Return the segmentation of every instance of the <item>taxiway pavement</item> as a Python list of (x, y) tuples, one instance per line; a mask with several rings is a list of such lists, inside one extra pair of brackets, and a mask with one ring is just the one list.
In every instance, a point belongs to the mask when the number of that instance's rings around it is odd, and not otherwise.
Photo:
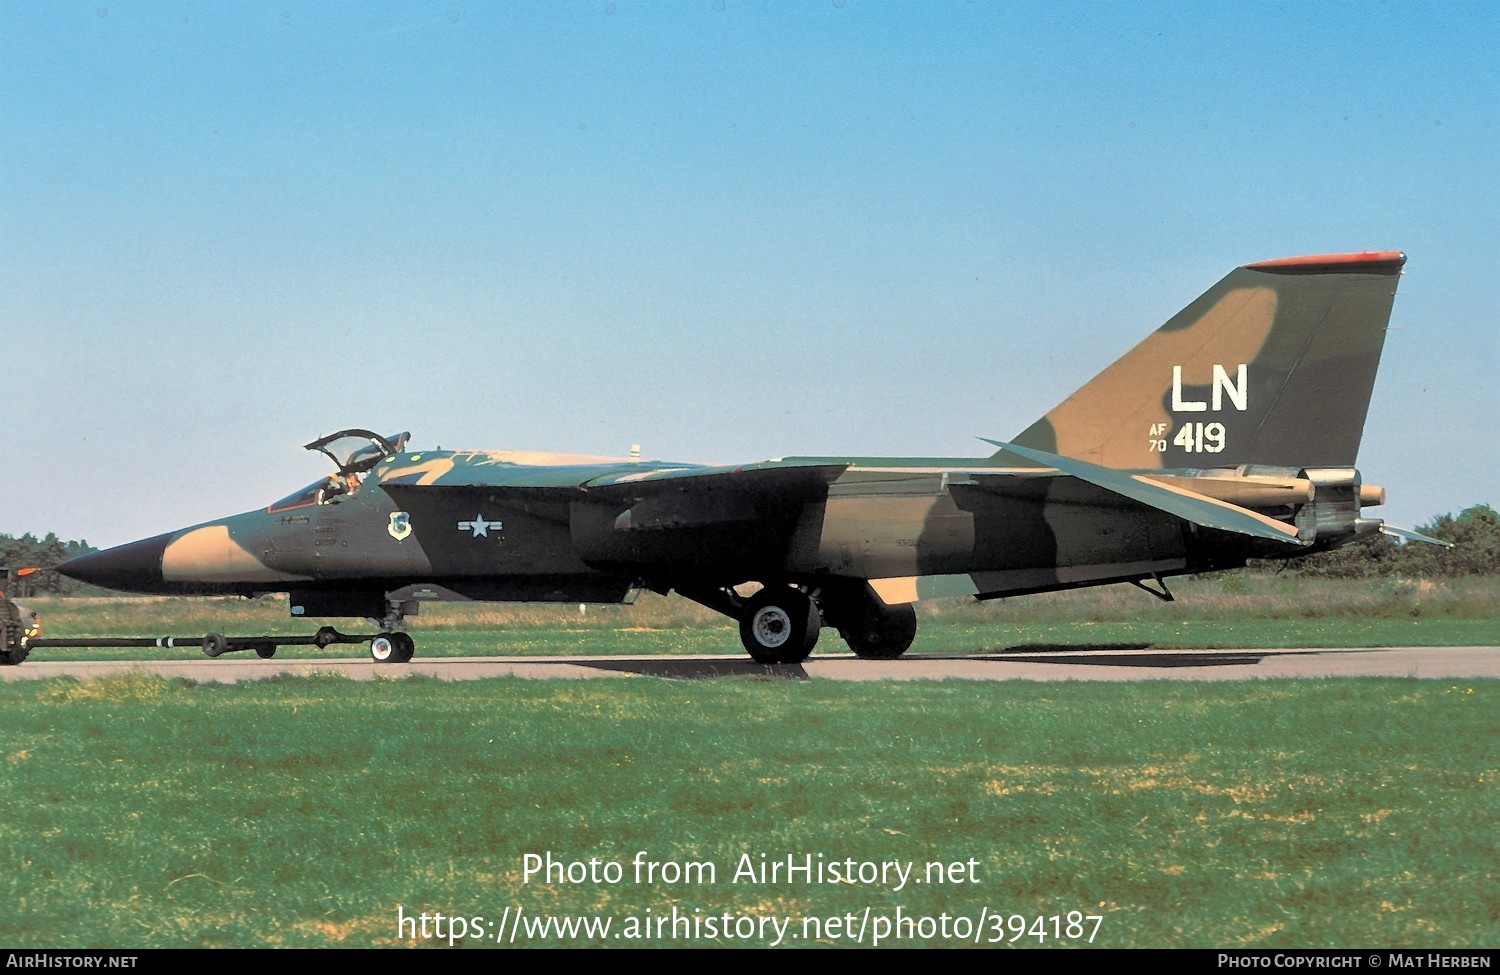
[(1500, 678), (1500, 646), (1434, 647), (1177, 650), (1097, 648), (1061, 648), (966, 655), (916, 654), (889, 661), (860, 659), (847, 654), (814, 655), (801, 665), (767, 667), (734, 655), (518, 657), (435, 657), (404, 664), (377, 664), (367, 659), (229, 658), (193, 660), (50, 660), (33, 658), (20, 666), (0, 667), (0, 680), (43, 679), (54, 677), (88, 678), (140, 673), (205, 682), (230, 683), (285, 675), (338, 674), (361, 681), (419, 676), (444, 680), (472, 680), (501, 677), (544, 679), (651, 677), (666, 679), (703, 679), (742, 676), (813, 680), (1087, 680), (1110, 681), (1169, 680), (1195, 681), (1279, 678), (1388, 677), (1428, 679)]

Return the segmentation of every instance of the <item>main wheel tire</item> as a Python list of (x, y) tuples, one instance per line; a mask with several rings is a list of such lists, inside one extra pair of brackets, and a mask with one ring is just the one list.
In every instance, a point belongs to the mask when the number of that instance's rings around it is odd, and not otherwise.
[(269, 659), (273, 658), (277, 650), (276, 644), (260, 644), (255, 646), (255, 651), (258, 657), (262, 659)]
[(228, 651), (228, 642), (225, 636), (219, 633), (209, 633), (202, 640), (202, 649), (207, 657), (216, 658)]
[(408, 663), (414, 654), (414, 640), (405, 632), (386, 632), (378, 635), (371, 641), (370, 650), (372, 659), (377, 663)]
[(749, 655), (759, 663), (769, 665), (797, 664), (805, 660), (816, 644), (822, 620), (817, 607), (805, 593), (793, 588), (771, 586), (763, 589), (750, 599), (739, 626), (742, 642)]
[(851, 627), (840, 631), (845, 640), (857, 656), (868, 659), (894, 659), (900, 657), (912, 644), (918, 626), (914, 604), (892, 606), (880, 606), (868, 605), (862, 609)]

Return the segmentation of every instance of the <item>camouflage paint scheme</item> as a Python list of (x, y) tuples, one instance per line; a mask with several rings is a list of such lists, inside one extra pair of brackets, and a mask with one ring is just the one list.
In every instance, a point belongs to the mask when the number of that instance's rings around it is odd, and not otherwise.
[[(294, 616), (368, 616), (392, 632), (427, 599), (619, 602), (641, 588), (679, 592), (740, 620), (744, 645), (758, 661), (784, 663), (804, 660), (824, 625), (835, 627), (861, 656), (896, 657), (912, 642), (918, 596), (964, 592), (984, 599), (1122, 581), (1142, 585), (1171, 575), (1242, 566), (1248, 558), (1297, 555), (1326, 549), (1385, 526), (1360, 510), (1383, 500), (1381, 489), (1364, 486), (1354, 464), (1404, 254), (1386, 252), (1285, 259), (1238, 268), (1011, 442), (984, 458), (795, 457), (729, 467), (498, 451), (409, 451), (401, 438), (345, 430), (366, 441), (364, 469), (343, 471), (344, 494), (312, 487), (269, 507), (83, 556), (58, 567), (65, 574), (121, 590), (182, 594), (290, 592)], [(377, 660), (410, 657), (408, 639), (376, 650)], [(741, 596), (746, 583), (763, 583), (760, 593)]]

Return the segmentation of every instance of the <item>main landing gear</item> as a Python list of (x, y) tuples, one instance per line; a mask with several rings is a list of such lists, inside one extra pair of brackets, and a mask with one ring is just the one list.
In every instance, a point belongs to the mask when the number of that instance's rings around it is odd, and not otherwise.
[(874, 602), (867, 602), (858, 606), (839, 627), (841, 635), (858, 657), (872, 659), (894, 659), (900, 657), (912, 644), (918, 626), (914, 604), (887, 606)]
[(801, 590), (789, 587), (767, 586), (750, 598), (740, 618), (740, 635), (745, 649), (759, 664), (799, 664), (808, 657), (817, 642), (822, 622), (820, 611), (810, 596)]
[(758, 664), (789, 665), (805, 661), (817, 643), (822, 626), (834, 627), (858, 657), (870, 659), (897, 659), (912, 645), (918, 623), (913, 604), (886, 605), (866, 582), (855, 580), (832, 580), (820, 586), (768, 584), (746, 599), (730, 588), (677, 590), (682, 594), (738, 621), (743, 647)]

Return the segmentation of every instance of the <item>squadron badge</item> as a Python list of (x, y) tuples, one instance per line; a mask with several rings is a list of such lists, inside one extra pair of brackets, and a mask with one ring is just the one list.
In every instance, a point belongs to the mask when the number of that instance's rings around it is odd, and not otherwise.
[(411, 534), (410, 514), (405, 511), (398, 511), (390, 514), (387, 532), (396, 540), (402, 540)]

